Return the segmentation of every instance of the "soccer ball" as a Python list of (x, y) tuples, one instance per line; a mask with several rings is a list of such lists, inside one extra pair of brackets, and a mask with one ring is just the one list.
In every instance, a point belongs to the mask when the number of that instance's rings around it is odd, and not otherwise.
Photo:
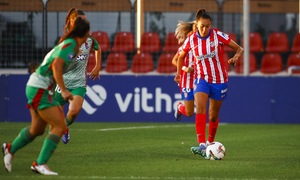
[(222, 160), (225, 156), (225, 148), (223, 144), (219, 142), (214, 142), (206, 148), (206, 158), (209, 160)]

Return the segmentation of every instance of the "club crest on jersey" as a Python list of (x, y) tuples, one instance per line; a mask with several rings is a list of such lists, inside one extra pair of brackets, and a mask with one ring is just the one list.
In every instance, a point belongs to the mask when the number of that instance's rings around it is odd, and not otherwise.
[(70, 52), (72, 53), (69, 53), (67, 57), (69, 61), (73, 59), (74, 57), (74, 53)]
[(89, 47), (87, 42), (85, 42), (85, 48), (88, 49)]
[(210, 44), (211, 47), (214, 47), (215, 45), (213, 41), (211, 41)]

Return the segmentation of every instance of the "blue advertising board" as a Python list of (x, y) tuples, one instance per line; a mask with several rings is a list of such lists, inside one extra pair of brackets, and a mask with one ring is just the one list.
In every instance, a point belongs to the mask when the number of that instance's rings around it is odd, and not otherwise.
[[(174, 76), (165, 75), (101, 75), (101, 80), (97, 80), (93, 81), (88, 78), (87, 87), (87, 91), (82, 109), (75, 122), (176, 122), (174, 115), (174, 111), (178, 102), (182, 101), (178, 85), (173, 81)], [(251, 77), (231, 76), (229, 80), (228, 98), (223, 103), (220, 113), (220, 122), (229, 123), (300, 123), (299, 115), (300, 105), (300, 77)], [(29, 75), (0, 75), (0, 82), (2, 86), (1, 90), (0, 113), (1, 117), (0, 121), (17, 122), (30, 122), (30, 114), (26, 107), (27, 100), (25, 94), (25, 88)], [(195, 115), (191, 117), (183, 117), (181, 122), (186, 122), (193, 123), (195, 120)], [(64, 110), (67, 112), (67, 105)]]

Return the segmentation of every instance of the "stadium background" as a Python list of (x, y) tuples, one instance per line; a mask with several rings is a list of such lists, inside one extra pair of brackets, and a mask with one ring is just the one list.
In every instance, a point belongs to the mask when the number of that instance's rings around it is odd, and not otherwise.
[[(28, 78), (27, 67), (31, 61), (41, 62), (46, 53), (56, 44), (59, 37), (63, 35), (64, 22), (68, 10), (73, 7), (83, 10), (91, 24), (91, 32), (97, 32), (106, 33), (109, 40), (109, 49), (102, 52), (102, 68), (100, 81), (88, 81), (88, 91), (85, 101), (85, 106), (80, 113), (78, 121), (87, 122), (174, 122), (173, 114), (176, 103), (180, 100), (179, 89), (173, 81), (174, 72), (162, 72), (158, 70), (160, 57), (165, 54), (170, 59), (175, 53), (165, 49), (168, 34), (174, 31), (179, 20), (186, 21), (192, 21), (196, 11), (200, 8), (205, 8), (212, 17), (213, 27), (220, 29), (224, 32), (235, 34), (237, 43), (242, 44), (244, 31), (243, 24), (243, 3), (248, 1), (236, 0), (143, 0), (143, 32), (151, 32), (158, 35), (161, 46), (157, 49), (149, 52), (145, 50), (140, 53), (150, 54), (153, 62), (152, 68), (145, 72), (132, 72), (134, 56), (139, 53), (136, 48), (138, 35), (137, 26), (137, 5), (135, 1), (121, 0), (72, 0), (49, 0), (45, 7), (41, 0), (0, 0), (0, 60), (1, 74), (0, 78), (1, 88), (0, 112), (1, 122), (30, 122), (29, 112), (26, 108), (25, 85)], [(294, 40), (299, 31), (299, 0), (249, 0), (249, 32), (258, 33), (261, 37), (263, 48), (256, 51), (249, 52), (255, 59), (256, 65), (254, 69), (249, 69), (249, 75), (243, 75), (243, 65), (237, 67), (229, 66), (229, 85), (228, 100), (225, 101), (221, 111), (222, 122), (237, 123), (299, 123), (300, 95), (299, 97), (300, 81), (298, 73), (290, 74), (286, 72), (290, 64), (289, 57), (296, 56), (296, 65), (300, 66), (299, 50), (293, 50)], [(126, 58), (126, 69), (121, 72), (107, 72), (107, 60), (110, 54), (121, 53), (117, 50), (113, 51), (117, 32), (132, 32), (135, 49), (131, 51), (123, 52)], [(288, 45), (287, 49), (268, 50), (268, 42), (272, 33), (280, 33), (285, 35)], [(275, 64), (275, 56), (279, 58), (282, 65), (276, 66), (277, 70), (273, 71), (267, 68)], [(262, 59), (271, 53), (271, 63), (266, 63), (268, 67), (263, 67)], [(195, 118), (183, 118), (184, 122), (193, 122)], [(234, 54), (230, 51), (225, 53), (230, 57)], [(280, 40), (280, 44), (284, 44), (283, 38), (275, 38)], [(143, 67), (137, 70), (143, 71)], [(89, 67), (93, 66), (92, 62)]]

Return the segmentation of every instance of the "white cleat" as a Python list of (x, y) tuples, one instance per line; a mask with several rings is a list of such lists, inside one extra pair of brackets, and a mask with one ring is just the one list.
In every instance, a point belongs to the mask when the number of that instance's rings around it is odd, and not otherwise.
[(51, 171), (46, 164), (38, 165), (37, 165), (36, 161), (32, 164), (31, 169), (33, 172), (45, 175), (58, 175), (58, 173)]
[(4, 164), (7, 171), (7, 172), (11, 172), (12, 169), (11, 162), (13, 158), (13, 156), (9, 151), (9, 149), (11, 145), (10, 143), (4, 143), (2, 146), (2, 150), (4, 158)]

